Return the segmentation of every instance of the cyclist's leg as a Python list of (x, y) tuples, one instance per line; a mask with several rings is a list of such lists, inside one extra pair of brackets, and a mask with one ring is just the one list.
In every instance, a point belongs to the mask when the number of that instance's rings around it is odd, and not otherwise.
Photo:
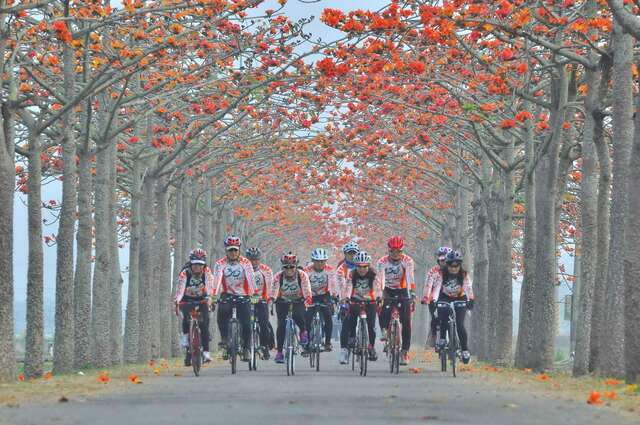
[(332, 312), (331, 307), (323, 307), (321, 313), (323, 316), (324, 321), (324, 325), (325, 345), (329, 345), (331, 342), (331, 338), (333, 330)]
[(204, 304), (200, 304), (198, 309), (200, 314), (198, 321), (201, 333), (201, 342), (203, 349), (203, 351), (208, 352), (210, 351), (210, 345), (209, 322), (209, 312), (208, 305)]
[(300, 330), (300, 332), (306, 332), (307, 328), (305, 317), (305, 306), (303, 301), (300, 301), (293, 304), (293, 317), (294, 321)]
[(411, 343), (411, 337), (412, 333), (411, 324), (411, 302), (407, 300), (402, 302), (400, 313), (400, 319), (402, 326), (402, 350), (409, 351)]
[(374, 346), (376, 337), (375, 329), (376, 309), (376, 304), (367, 304), (367, 320), (369, 339), (369, 344)]
[(181, 305), (180, 308), (182, 315), (182, 327), (183, 339), (186, 340), (186, 336), (188, 336), (189, 332), (189, 323), (191, 307), (187, 305)]
[(379, 323), (380, 327), (383, 331), (383, 335), (384, 335), (384, 331), (388, 328), (391, 317), (391, 304), (389, 300), (385, 300), (383, 304), (382, 308), (379, 314)]
[(437, 314), (439, 319), (440, 331), (440, 339), (446, 339), (447, 329), (448, 331), (449, 317), (449, 307), (437, 307)]
[(358, 319), (360, 312), (360, 306), (352, 303), (349, 307), (348, 319), (347, 324), (348, 322), (348, 326), (349, 333), (348, 335), (349, 339), (355, 338), (356, 330)]
[(430, 322), (430, 326), (431, 334), (434, 339), (436, 338), (437, 326), (438, 324), (437, 319), (435, 316), (436, 306), (433, 304), (429, 304), (429, 311), (431, 319)]
[[(304, 312), (305, 324), (305, 328), (310, 330), (313, 319), (314, 313), (315, 313), (315, 309), (310, 308)], [(316, 302), (316, 298), (314, 295), (313, 300), (313, 302)]]
[(251, 336), (250, 315), (250, 306), (248, 302), (242, 302), (238, 303), (236, 307), (238, 320), (240, 322), (243, 344), (245, 344), (244, 348), (247, 349), (246, 345), (250, 340)]
[(285, 303), (276, 303), (277, 323), (276, 340), (276, 347), (278, 352), (282, 352), (283, 347), (285, 334), (284, 330), (285, 322), (288, 312), (288, 305)]
[(468, 338), (466, 329), (464, 325), (467, 308), (465, 307), (456, 307), (456, 323), (457, 331), (460, 342), (460, 349), (463, 351), (468, 351)]
[(221, 337), (221, 342), (227, 343), (228, 339), (228, 324), (232, 314), (232, 307), (230, 303), (219, 303), (217, 311), (217, 323), (218, 327)]
[(269, 326), (268, 307), (266, 303), (258, 303), (255, 307), (255, 315), (260, 327), (260, 345), (264, 347), (269, 347)]

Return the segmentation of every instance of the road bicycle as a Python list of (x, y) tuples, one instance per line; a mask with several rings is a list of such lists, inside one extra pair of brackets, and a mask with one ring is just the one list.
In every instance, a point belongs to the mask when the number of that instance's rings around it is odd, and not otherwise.
[(199, 376), (202, 364), (204, 360), (201, 337), (201, 332), (199, 324), (200, 313), (199, 306), (208, 304), (208, 299), (204, 299), (199, 301), (188, 301), (178, 302), (180, 307), (186, 306), (190, 307), (189, 325), (188, 344), (186, 356), (190, 356), (191, 363), (195, 376)]
[(449, 359), (453, 376), (456, 377), (456, 360), (461, 357), (460, 344), (457, 331), (456, 316), (456, 307), (467, 307), (467, 301), (452, 301), (450, 302), (438, 301), (437, 304), (438, 309), (447, 309), (449, 316), (449, 323), (444, 344), (439, 340), (436, 348), (441, 362), (441, 371), (446, 373), (447, 365), (447, 358)]
[(400, 309), (404, 301), (410, 300), (406, 297), (394, 296), (385, 299), (390, 301), (385, 308), (391, 308), (391, 318), (387, 330), (387, 335), (385, 343), (385, 350), (389, 363), (390, 373), (398, 374), (400, 361), (402, 341), (401, 342), (402, 326), (400, 319)]
[(287, 300), (280, 300), (277, 302), (288, 304), (288, 312), (284, 322), (285, 338), (284, 352), (287, 374), (287, 376), (295, 375), (295, 357), (299, 350), (299, 340), (297, 335), (295, 322), (293, 318), (293, 308), (294, 302)]
[(352, 300), (351, 303), (352, 306), (356, 305), (360, 307), (357, 319), (355, 340), (353, 350), (352, 369), (355, 369), (354, 364), (356, 362), (358, 363), (360, 376), (366, 376), (369, 356), (369, 336), (367, 316), (367, 306), (372, 302), (364, 301), (360, 301)]
[(228, 343), (226, 349), (226, 357), (230, 360), (232, 374), (237, 374), (237, 359), (242, 351), (242, 343), (240, 333), (240, 324), (237, 315), (237, 305), (249, 302), (249, 297), (234, 295), (228, 297), (224, 298), (219, 301), (220, 304), (230, 303), (232, 307), (232, 314), (228, 324)]
[(260, 326), (255, 316), (255, 303), (251, 303), (250, 310), (250, 325), (251, 331), (250, 336), (250, 340), (248, 345), (249, 349), (249, 361), (248, 363), (250, 371), (257, 371), (257, 359), (259, 355), (260, 349)]
[(329, 308), (329, 304), (319, 303), (314, 303), (308, 308), (314, 310), (313, 317), (309, 331), (309, 340), (308, 353), (310, 361), (310, 367), (315, 368), (318, 372), (320, 369), (320, 354), (323, 350), (323, 345), (325, 337), (324, 332), (324, 318), (320, 311), (324, 308)]

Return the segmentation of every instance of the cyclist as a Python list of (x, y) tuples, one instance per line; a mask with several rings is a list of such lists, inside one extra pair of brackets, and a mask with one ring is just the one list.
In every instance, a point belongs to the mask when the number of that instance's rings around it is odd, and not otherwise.
[[(337, 285), (336, 279), (333, 267), (327, 264), (328, 255), (325, 249), (321, 248), (317, 248), (312, 251), (311, 256), (312, 264), (303, 269), (309, 277), (313, 303), (322, 303), (327, 305), (327, 307), (321, 307), (321, 313), (324, 319), (325, 351), (332, 351), (331, 338), (333, 330), (333, 324), (332, 320), (333, 310), (330, 298), (338, 296)], [(309, 329), (313, 319), (314, 311), (309, 309), (306, 314), (307, 329)]]
[(255, 306), (255, 316), (260, 328), (260, 345), (262, 348), (262, 358), (267, 361), (270, 356), (270, 349), (274, 348), (273, 330), (269, 320), (268, 303), (272, 296), (271, 292), (273, 284), (273, 274), (272, 269), (265, 264), (261, 263), (261, 250), (257, 247), (252, 247), (247, 250), (245, 254), (252, 264), (255, 277), (256, 294), (258, 295), (260, 301)]
[[(382, 282), (376, 272), (370, 267), (371, 263), (371, 257), (366, 251), (361, 251), (353, 258), (357, 268), (350, 273), (346, 282), (342, 297), (345, 302), (351, 301), (367, 303), (366, 308), (369, 342), (368, 349), (369, 360), (373, 361), (377, 360), (377, 356), (374, 346), (376, 337), (375, 330), (375, 322), (377, 314), (377, 301), (382, 295)], [(360, 312), (361, 306), (356, 303), (351, 303), (349, 310), (344, 326), (349, 330), (349, 337), (354, 339), (355, 335), (357, 322)], [(348, 341), (344, 341), (345, 346)]]
[(422, 303), (428, 305), (431, 318), (430, 323), (430, 332), (427, 339), (427, 345), (433, 347), (435, 346), (437, 327), (438, 322), (435, 313), (436, 309), (434, 304), (431, 303), (430, 295), (435, 277), (446, 267), (446, 255), (453, 250), (448, 247), (438, 247), (435, 253), (437, 263), (438, 264), (427, 270), (425, 280)]
[[(232, 314), (232, 305), (228, 300), (235, 296), (247, 298), (255, 294), (255, 278), (252, 264), (248, 259), (240, 255), (241, 240), (238, 236), (230, 235), (223, 240), (226, 251), (226, 256), (216, 262), (214, 270), (214, 280), (213, 295), (220, 298), (220, 305), (217, 316), (217, 322), (221, 337), (220, 347), (226, 352), (228, 339), (228, 324)], [(240, 324), (243, 342), (250, 341), (250, 313), (248, 303), (236, 303), (237, 318)], [(242, 359), (247, 362), (249, 356), (248, 347), (244, 346)]]
[(384, 284), (383, 298), (384, 302), (382, 310), (379, 317), (380, 327), (386, 331), (390, 322), (392, 301), (390, 297), (400, 297), (401, 306), (400, 311), (400, 319), (402, 327), (402, 348), (400, 364), (405, 366), (408, 362), (408, 353), (411, 342), (411, 316), (415, 296), (414, 263), (413, 259), (404, 253), (404, 239), (400, 236), (393, 236), (388, 242), (389, 253), (378, 260), (377, 265), (378, 273)]
[(310, 306), (312, 299), (312, 295), (309, 278), (306, 272), (298, 268), (298, 258), (294, 253), (288, 252), (281, 257), (282, 270), (275, 274), (272, 293), (276, 299), (276, 310), (278, 323), (276, 332), (277, 352), (275, 359), (275, 363), (284, 363), (283, 349), (285, 334), (285, 322), (289, 309), (288, 301), (293, 303), (293, 318), (300, 331), (300, 342), (304, 347), (308, 342), (308, 336), (306, 331), (305, 316), (305, 304)]
[[(456, 301), (467, 301), (467, 307), (456, 307), (456, 323), (458, 335), (462, 352), (462, 360), (466, 365), (470, 359), (470, 353), (468, 349), (467, 334), (464, 324), (465, 317), (467, 309), (473, 309), (474, 296), (472, 286), (472, 282), (467, 271), (462, 268), (463, 258), (462, 254), (457, 251), (450, 251), (446, 257), (446, 267), (441, 272), (437, 273), (434, 279), (430, 297), (431, 303), (436, 305), (437, 301), (443, 301), (447, 302)], [(449, 321), (449, 312), (447, 307), (442, 308), (438, 307), (437, 312), (440, 322), (440, 339), (438, 342), (438, 347), (442, 347), (447, 343), (445, 339)]]
[[(189, 261), (182, 270), (179, 275), (175, 298), (176, 307), (178, 307), (180, 302), (196, 302), (208, 300), (207, 304), (198, 304), (199, 318), (198, 322), (201, 332), (201, 337), (204, 361), (209, 363), (211, 360), (209, 349), (209, 312), (210, 300), (208, 297), (212, 291), (214, 279), (211, 270), (207, 265), (207, 253), (202, 249), (196, 248), (191, 251), (189, 255)], [(189, 346), (188, 339), (190, 312), (193, 306), (185, 305), (180, 307), (182, 314), (182, 326), (181, 345), (186, 348)], [(185, 359), (185, 366), (191, 366), (191, 355), (187, 352)]]
[[(345, 283), (350, 272), (355, 269), (354, 257), (359, 251), (359, 245), (354, 241), (350, 241), (343, 246), (343, 251), (344, 257), (337, 266), (336, 273), (338, 287), (338, 291), (341, 295), (344, 289)], [(344, 325), (344, 320), (346, 315), (347, 307), (346, 305), (342, 305), (340, 309), (340, 316), (343, 321), (343, 325), (340, 330), (341, 351), (340, 356), (340, 364), (348, 364), (348, 330)]]

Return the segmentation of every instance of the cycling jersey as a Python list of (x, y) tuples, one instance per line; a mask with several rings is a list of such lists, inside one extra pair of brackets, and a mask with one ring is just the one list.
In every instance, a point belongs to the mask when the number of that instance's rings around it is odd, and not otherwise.
[(379, 276), (379, 274), (370, 269), (365, 276), (360, 276), (356, 270), (350, 271), (346, 280), (344, 290), (342, 294), (342, 298), (354, 298), (360, 300), (374, 301), (382, 296), (382, 282)]
[(186, 301), (193, 301), (202, 299), (212, 293), (214, 278), (210, 268), (205, 266), (202, 273), (198, 276), (194, 275), (189, 268), (186, 268), (181, 271), (178, 278), (178, 285), (176, 289), (175, 301), (178, 303), (184, 299)]
[(415, 291), (414, 268), (414, 262), (412, 258), (403, 253), (398, 261), (392, 260), (388, 255), (380, 258), (377, 264), (377, 271), (384, 285), (384, 288), (393, 289), (408, 289), (412, 292)]
[(471, 280), (468, 273), (464, 272), (464, 275), (462, 281), (456, 276), (440, 270), (434, 277), (430, 298), (431, 301), (437, 301), (441, 294), (450, 299), (461, 298), (467, 297), (469, 299), (474, 299), (474, 295)]
[(274, 296), (272, 293), (273, 285), (273, 273), (271, 268), (266, 265), (261, 263), (254, 271), (255, 276), (255, 280), (256, 294), (260, 296), (261, 299), (266, 300)]
[(313, 265), (309, 265), (303, 269), (307, 274), (309, 278), (312, 294), (314, 296), (330, 294), (330, 295), (334, 296), (338, 295), (336, 277), (333, 267), (329, 265), (325, 265), (323, 270), (319, 272), (314, 269)]
[(343, 294), (345, 285), (349, 272), (356, 268), (355, 264), (350, 262), (346, 260), (342, 260), (339, 264), (336, 270), (337, 290), (338, 294)]
[(252, 295), (256, 293), (255, 280), (255, 276), (251, 262), (246, 257), (240, 257), (238, 261), (231, 263), (226, 257), (216, 261), (214, 272), (214, 276), (213, 295), (228, 294), (246, 296)]
[(306, 272), (302, 270), (297, 270), (297, 274), (290, 278), (286, 277), (283, 271), (279, 271), (274, 277), (273, 290), (273, 294), (276, 294), (276, 298), (281, 298), (287, 300), (294, 300), (304, 298), (309, 304), (312, 297), (312, 293), (309, 278)]

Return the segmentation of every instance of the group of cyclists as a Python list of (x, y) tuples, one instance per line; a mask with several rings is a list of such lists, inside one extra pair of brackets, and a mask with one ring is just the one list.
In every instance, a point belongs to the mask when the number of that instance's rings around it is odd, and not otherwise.
[[(354, 241), (343, 245), (344, 257), (335, 268), (328, 264), (329, 256), (325, 249), (317, 248), (312, 251), (310, 263), (303, 268), (296, 253), (287, 252), (280, 258), (281, 268), (274, 276), (272, 269), (261, 261), (261, 250), (255, 246), (247, 249), (243, 257), (240, 251), (242, 243), (238, 236), (230, 235), (224, 241), (226, 255), (214, 263), (213, 270), (208, 266), (207, 253), (198, 247), (190, 252), (188, 263), (180, 271), (175, 297), (176, 311), (183, 314), (181, 346), (188, 347), (189, 316), (188, 303), (196, 303), (200, 311), (198, 320), (202, 334), (203, 361), (210, 362), (209, 311), (217, 308), (217, 323), (221, 338), (219, 345), (225, 354), (228, 343), (228, 326), (232, 313), (230, 300), (241, 298), (253, 303), (255, 320), (259, 322), (261, 355), (264, 360), (270, 359), (270, 350), (276, 348), (275, 363), (284, 363), (283, 347), (285, 336), (285, 322), (291, 303), (293, 320), (299, 329), (299, 342), (304, 349), (309, 340), (308, 332), (313, 312), (308, 306), (321, 304), (324, 326), (324, 351), (332, 351), (331, 337), (333, 332), (334, 305), (338, 305), (342, 324), (340, 335), (340, 364), (348, 364), (349, 346), (353, 343), (357, 319), (361, 308), (366, 308), (369, 340), (368, 357), (370, 361), (377, 361), (375, 324), (376, 316), (383, 333), (381, 340), (385, 341), (393, 301), (398, 302), (402, 332), (400, 364), (407, 365), (411, 340), (411, 322), (416, 300), (416, 288), (413, 259), (404, 252), (404, 239), (400, 236), (391, 237), (387, 242), (388, 253), (373, 264), (371, 256)], [(464, 324), (467, 309), (472, 310), (474, 297), (470, 276), (463, 267), (463, 255), (459, 252), (447, 247), (439, 247), (435, 254), (437, 264), (427, 270), (421, 302), (429, 306), (431, 321), (428, 344), (437, 347), (445, 345), (449, 316), (437, 302), (466, 301), (465, 307), (456, 307), (456, 324), (463, 362), (468, 364), (470, 357), (467, 334)], [(249, 341), (251, 330), (251, 310), (248, 302), (234, 303), (243, 341)], [(269, 319), (269, 306), (272, 302), (275, 307), (278, 322), (275, 338)], [(242, 360), (249, 361), (248, 346), (242, 349)], [(189, 365), (190, 358), (187, 354), (184, 365)], [(436, 334), (439, 325), (440, 331), (439, 339)]]

